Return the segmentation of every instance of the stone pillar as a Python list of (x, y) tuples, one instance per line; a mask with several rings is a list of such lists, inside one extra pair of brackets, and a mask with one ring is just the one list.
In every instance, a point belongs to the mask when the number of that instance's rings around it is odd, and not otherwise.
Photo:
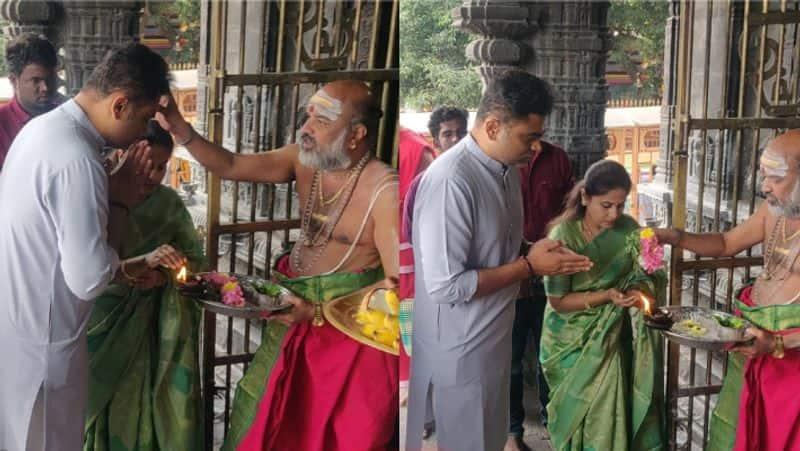
[(55, 24), (62, 11), (59, 2), (39, 0), (0, 0), (0, 17), (10, 23), (1, 31), (9, 37), (14, 37), (26, 33), (33, 33), (45, 36), (53, 42), (56, 42), (56, 31)]
[(529, 6), (521, 2), (497, 0), (465, 0), (463, 4), (451, 11), (455, 25), (481, 37), (469, 43), (466, 49), (466, 56), (480, 64), (478, 70), (485, 85), (497, 73), (510, 68), (517, 67), (530, 52), (526, 44), (519, 39), (536, 31), (537, 25), (531, 18)]
[(66, 1), (64, 5), (66, 13), (66, 27), (64, 47), (67, 94), (72, 95), (81, 88), (91, 72), (97, 64), (110, 49), (139, 40), (139, 27), (141, 2), (135, 1)]
[(576, 175), (580, 179), (590, 164), (605, 157), (607, 148), (604, 120), (607, 92), (605, 77), (607, 56), (610, 45), (607, 23), (608, 3), (588, 0), (573, 2), (547, 2), (534, 4), (534, 12), (540, 23), (540, 30), (527, 41), (534, 50), (533, 58), (524, 62), (523, 67), (550, 82), (554, 89), (556, 97), (553, 113), (548, 119), (546, 139), (564, 148), (572, 160)]
[(663, 85), (664, 89), (662, 96), (660, 135), (660, 148), (655, 182), (671, 187), (673, 175), (671, 154), (673, 145), (672, 125), (675, 114), (676, 93), (677, 81), (675, 77), (677, 58), (678, 41), (679, 5), (678, 1), (671, 1), (670, 12), (670, 17), (667, 19), (665, 37)]
[(479, 71), (485, 83), (499, 71), (514, 67), (526, 70), (548, 81), (553, 87), (556, 100), (553, 112), (547, 122), (547, 140), (563, 147), (571, 155), (577, 176), (581, 176), (589, 164), (604, 157), (607, 147), (604, 125), (604, 117), (606, 100), (605, 67), (609, 45), (607, 23), (608, 2), (583, 1), (575, 2), (512, 2), (497, 0), (465, 0), (463, 5), (453, 11), (455, 25), (481, 36), (467, 46), (466, 52), (468, 57), (480, 63)]

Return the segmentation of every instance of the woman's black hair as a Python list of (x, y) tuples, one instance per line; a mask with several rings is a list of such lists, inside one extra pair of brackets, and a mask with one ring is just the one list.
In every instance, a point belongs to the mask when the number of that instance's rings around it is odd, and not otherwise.
[(581, 201), (582, 190), (588, 197), (606, 194), (614, 189), (622, 189), (629, 193), (632, 186), (631, 178), (624, 166), (612, 160), (600, 160), (591, 165), (585, 174), (584, 179), (577, 183), (567, 197), (563, 213), (550, 222), (547, 229), (551, 229), (560, 224), (585, 217), (586, 208)]
[(150, 120), (144, 137), (152, 147), (159, 146), (164, 148), (171, 154), (174, 148), (174, 142), (171, 134), (162, 128), (156, 120)]

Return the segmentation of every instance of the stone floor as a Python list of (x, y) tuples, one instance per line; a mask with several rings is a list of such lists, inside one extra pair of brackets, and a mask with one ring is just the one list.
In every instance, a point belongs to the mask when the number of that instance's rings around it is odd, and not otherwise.
[[(537, 421), (537, 415), (530, 413), (539, 411), (539, 403), (537, 395), (536, 388), (527, 383), (525, 384), (524, 402), (525, 408), (528, 413), (524, 426), (525, 430), (524, 441), (529, 446), (535, 451), (551, 451), (552, 449), (546, 429)], [(405, 451), (405, 436), (407, 408), (400, 406), (400, 449)], [(424, 442), (422, 451), (437, 451), (435, 438), (435, 434), (429, 439)], [(403, 397), (403, 389), (401, 389), (401, 400)]]

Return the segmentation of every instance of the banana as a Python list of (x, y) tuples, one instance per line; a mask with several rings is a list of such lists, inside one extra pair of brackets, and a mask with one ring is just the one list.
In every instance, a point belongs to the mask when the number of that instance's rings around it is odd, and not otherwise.
[(387, 290), (385, 296), (386, 302), (391, 314), (395, 316), (399, 315), (399, 311), (400, 301), (397, 293), (393, 290)]

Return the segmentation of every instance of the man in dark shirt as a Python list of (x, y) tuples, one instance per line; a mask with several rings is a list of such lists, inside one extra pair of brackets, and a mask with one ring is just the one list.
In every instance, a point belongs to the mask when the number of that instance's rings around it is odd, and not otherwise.
[[(522, 187), (524, 211), (524, 223), (523, 234), (526, 242), (532, 243), (546, 237), (548, 223), (560, 213), (567, 195), (574, 185), (574, 176), (571, 162), (563, 149), (544, 141), (539, 141), (535, 144), (535, 154), (527, 166), (520, 168), (520, 180)], [(523, 368), (522, 364), (529, 333), (532, 333), (535, 348), (538, 354), (542, 329), (543, 314), (547, 301), (541, 277), (537, 277), (521, 283), (520, 296), (516, 302), (516, 312), (512, 335), (512, 358), (511, 369), (509, 438), (505, 446), (505, 451), (531, 450), (523, 441), (525, 412), (523, 405)], [(549, 391), (537, 359), (537, 383), (541, 406), (540, 419), (544, 426), (547, 422), (546, 406)]]
[(56, 75), (57, 59), (56, 52), (52, 44), (44, 38), (33, 34), (24, 34), (7, 44), (6, 51), (6, 60), (9, 67), (9, 78), (14, 90), (14, 97), (9, 103), (0, 107), (0, 171), (9, 148), (16, 135), (31, 118), (50, 110), (55, 106), (57, 96), (56, 87)]

